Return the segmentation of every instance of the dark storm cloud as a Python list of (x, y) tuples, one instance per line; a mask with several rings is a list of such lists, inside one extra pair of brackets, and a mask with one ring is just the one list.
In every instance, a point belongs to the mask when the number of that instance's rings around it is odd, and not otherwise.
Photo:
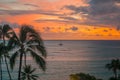
[(116, 5), (117, 1), (115, 0), (92, 0), (88, 3), (90, 3), (91, 10), (90, 14), (91, 12), (91, 15), (107, 15), (115, 13), (119, 13), (120, 11), (119, 12), (120, 8), (120, 7), (119, 7)]
[(94, 20), (94, 22), (98, 24), (113, 25), (119, 25), (120, 21), (119, 23), (120, 17), (120, 6), (118, 6), (115, 4), (119, 2), (116, 0), (91, 0), (90, 5), (90, 9), (91, 9), (89, 13), (90, 17), (89, 15), (89, 18)]
[[(88, 2), (89, 6), (85, 7), (77, 6), (73, 5), (69, 5), (65, 6), (65, 8), (73, 11), (73, 14), (80, 14), (78, 13), (88, 14), (88, 15), (84, 17), (87, 17), (86, 23), (85, 21), (84, 24), (99, 25), (99, 24), (106, 25), (113, 25), (117, 26), (120, 25), (120, 4), (120, 0), (90, 0), (92, 1)], [(119, 5), (117, 5), (118, 3)]]

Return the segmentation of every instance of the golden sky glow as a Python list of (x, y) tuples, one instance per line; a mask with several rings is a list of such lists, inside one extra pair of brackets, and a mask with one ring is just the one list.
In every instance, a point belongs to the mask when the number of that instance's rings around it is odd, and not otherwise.
[[(115, 40), (120, 40), (120, 21), (119, 23), (120, 17), (119, 18), (120, 14), (120, 1), (114, 0), (0, 0), (0, 22), (1, 24), (9, 22), (11, 24), (28, 24), (33, 25), (36, 30), (41, 33), (43, 39), (48, 40), (56, 40), (60, 39), (71, 40)], [(15, 28), (17, 31), (19, 27), (15, 27)], [(108, 6), (113, 5), (110, 7)]]

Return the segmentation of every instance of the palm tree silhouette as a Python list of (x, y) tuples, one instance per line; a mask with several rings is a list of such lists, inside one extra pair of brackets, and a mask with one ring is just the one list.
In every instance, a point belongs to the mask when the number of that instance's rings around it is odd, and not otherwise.
[(27, 65), (23, 67), (23, 71), (21, 73), (21, 77), (22, 75), (21, 79), (24, 80), (37, 80), (38, 78), (38, 76), (34, 74), (34, 71), (37, 69), (34, 68), (32, 69), (31, 65)]
[(2, 43), (0, 45), (1, 46), (0, 49), (0, 53), (1, 53), (0, 57), (0, 61), (1, 67), (0, 65), (1, 71), (1, 80), (2, 80), (2, 63), (1, 65), (2, 59), (4, 59), (6, 66), (7, 70), (10, 80), (12, 80), (11, 76), (8, 65), (7, 58), (9, 56), (8, 52), (9, 48), (7, 44), (6, 43), (6, 39), (5, 39), (6, 37), (8, 41), (9, 40), (11, 36), (9, 35), (11, 35), (11, 31), (13, 31), (11, 27), (9, 25), (5, 24), (4, 26), (0, 26), (0, 39), (2, 39)]
[(110, 62), (112, 63), (105, 64), (107, 65), (105, 66), (108, 70), (112, 70), (114, 74), (115, 79), (117, 80), (118, 77), (117, 74), (118, 76), (117, 71), (118, 70), (120, 69), (120, 63), (119, 59), (114, 59)]
[(20, 80), (21, 76), (21, 71), (23, 58), (24, 56), (24, 65), (26, 65), (26, 58), (27, 54), (25, 53), (30, 53), (31, 57), (33, 57), (33, 58), (35, 61), (44, 72), (46, 68), (46, 64), (45, 59), (47, 53), (44, 46), (43, 42), (39, 34), (39, 33), (36, 32), (32, 27), (33, 26), (26, 25), (22, 25), (20, 29), (20, 34), (18, 36), (14, 35), (11, 39), (10, 44), (15, 47), (14, 50), (11, 50), (15, 52), (14, 53), (11, 57), (10, 59), (10, 63), (11, 69), (13, 69), (15, 64), (16, 58), (17, 60), (18, 55), (20, 55), (19, 67), (18, 80)]

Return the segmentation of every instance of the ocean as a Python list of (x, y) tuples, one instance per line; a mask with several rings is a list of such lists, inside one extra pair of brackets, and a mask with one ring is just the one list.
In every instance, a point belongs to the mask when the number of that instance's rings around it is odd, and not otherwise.
[[(113, 76), (113, 75), (112, 71), (109, 71), (109, 70), (105, 68), (105, 65), (111, 61), (113, 59), (119, 58), (120, 60), (120, 41), (104, 40), (106, 41), (94, 40), (70, 40), (72, 41), (67, 40), (63, 41), (65, 40), (59, 41), (58, 39), (57, 41), (53, 40), (54, 41), (44, 41), (45, 46), (48, 54), (47, 57), (46, 61), (47, 63), (47, 67), (46, 72), (44, 72), (41, 70), (37, 70), (36, 75), (37, 73), (40, 77), (39, 80), (70, 80), (69, 76), (70, 74), (81, 73), (89, 73), (90, 75), (94, 75), (96, 77), (104, 80), (108, 80), (109, 77)], [(16, 77), (17, 71), (16, 71), (17, 69), (15, 69), (12, 73), (14, 77)], [(29, 59), (28, 58), (28, 62), (32, 64), (34, 64), (34, 62)], [(60, 42), (62, 42), (63, 45), (59, 46)], [(6, 71), (5, 72), (6, 74)]]

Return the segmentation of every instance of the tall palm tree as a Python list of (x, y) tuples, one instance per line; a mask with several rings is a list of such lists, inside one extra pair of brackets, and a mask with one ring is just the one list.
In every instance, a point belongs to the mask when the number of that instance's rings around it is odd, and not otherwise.
[[(4, 60), (6, 65), (7, 70), (10, 80), (12, 80), (11, 76), (8, 65), (7, 58), (9, 56), (8, 51), (8, 47), (6, 45), (6, 39), (5, 39), (6, 37), (8, 41), (10, 38), (10, 33), (12, 30), (12, 29), (9, 25), (5, 24), (4, 26), (0, 26), (0, 39), (2, 39), (1, 48), (0, 52), (1, 54), (0, 58), (3, 59), (4, 56)], [(1, 77), (2, 77), (2, 70), (1, 71)], [(0, 64), (2, 62), (0, 59)], [(1, 69), (2, 69), (2, 65), (1, 64)], [(1, 78), (1, 79), (2, 79), (2, 78)]]
[(107, 65), (105, 66), (108, 70), (112, 70), (114, 74), (115, 79), (117, 80), (118, 77), (117, 74), (118, 76), (117, 72), (120, 68), (120, 60), (118, 59), (114, 59), (110, 62), (112, 63), (105, 64)]
[(27, 65), (23, 67), (23, 71), (20, 73), (22, 74), (21, 77), (22, 75), (21, 79), (24, 80), (37, 80), (38, 78), (38, 76), (34, 74), (34, 73), (36, 69), (34, 68), (32, 69), (31, 65)]
[(39, 34), (39, 33), (36, 32), (32, 27), (33, 26), (26, 25), (22, 25), (20, 29), (20, 32), (18, 36), (14, 35), (11, 39), (10, 43), (8, 44), (13, 44), (11, 45), (15, 46), (13, 55), (11, 56), (10, 61), (10, 65), (13, 70), (15, 63), (15, 62), (18, 56), (20, 55), (19, 61), (20, 59), (19, 64), (18, 79), (19, 80), (20, 80), (21, 76), (21, 71), (23, 58), (24, 56), (25, 62), (24, 60), (24, 65), (26, 65), (26, 58), (27, 54), (25, 53), (30, 53), (30, 54), (33, 58), (35, 61), (44, 72), (46, 68), (46, 64), (45, 59), (47, 53), (44, 46), (43, 42)]
[[(1, 52), (2, 50), (3, 45), (4, 44), (0, 43), (0, 80), (2, 80), (2, 57), (3, 53)], [(0, 39), (2, 35), (2, 26), (0, 24)]]

